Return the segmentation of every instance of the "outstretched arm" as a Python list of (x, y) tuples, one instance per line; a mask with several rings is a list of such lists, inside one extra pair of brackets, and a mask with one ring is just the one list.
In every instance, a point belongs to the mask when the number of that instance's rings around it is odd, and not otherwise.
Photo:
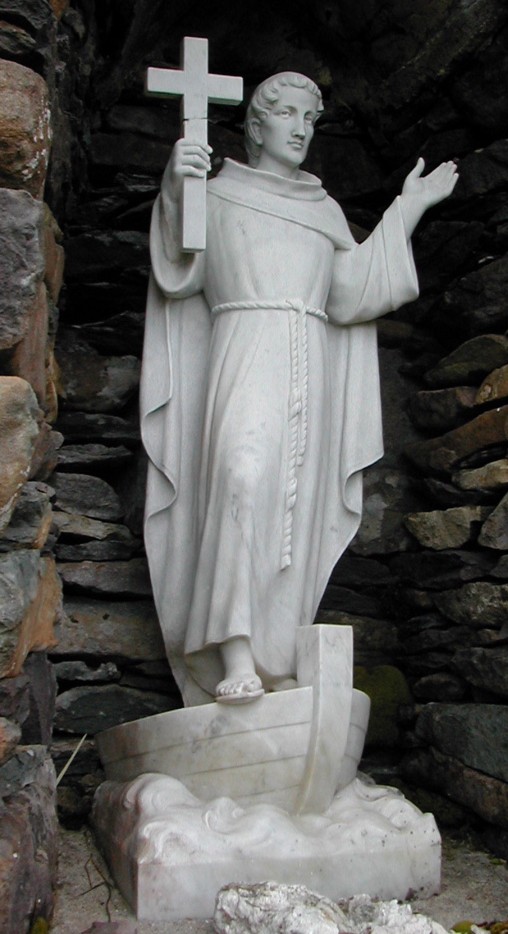
[(448, 197), (452, 192), (458, 179), (457, 168), (453, 161), (443, 163), (427, 176), (421, 177), (425, 164), (424, 160), (420, 156), (415, 167), (409, 174), (405, 180), (400, 198), (400, 204), (406, 236), (409, 239), (426, 210)]

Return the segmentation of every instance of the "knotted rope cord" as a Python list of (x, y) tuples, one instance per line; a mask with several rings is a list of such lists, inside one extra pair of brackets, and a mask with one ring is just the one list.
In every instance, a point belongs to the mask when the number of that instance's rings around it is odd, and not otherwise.
[(281, 310), (289, 312), (290, 360), (290, 379), (288, 409), (288, 445), (287, 470), (281, 550), (281, 569), (290, 566), (292, 555), (293, 514), (297, 496), (297, 468), (303, 464), (307, 441), (308, 411), (308, 339), (306, 321), (307, 315), (312, 315), (326, 322), (329, 316), (319, 309), (306, 306), (300, 299), (287, 299), (282, 301), (248, 301), (224, 303), (214, 306), (211, 311), (212, 317), (229, 311), (272, 310)]

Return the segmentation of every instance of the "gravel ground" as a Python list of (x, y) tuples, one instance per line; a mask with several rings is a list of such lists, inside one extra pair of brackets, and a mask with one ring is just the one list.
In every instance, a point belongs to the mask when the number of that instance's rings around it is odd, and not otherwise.
[[(62, 830), (57, 903), (50, 934), (82, 934), (96, 922), (130, 920), (132, 933), (143, 934), (210, 934), (214, 930), (212, 921), (189, 921), (156, 923), (136, 922), (132, 913), (113, 883), (102, 858), (95, 847), (89, 830), (71, 831)], [(469, 841), (459, 841), (445, 837), (443, 841), (442, 893), (429, 899), (418, 899), (413, 902), (413, 910), (427, 915), (449, 929), (458, 921), (469, 919), (476, 923), (508, 920), (508, 868), (506, 863), (477, 848)]]

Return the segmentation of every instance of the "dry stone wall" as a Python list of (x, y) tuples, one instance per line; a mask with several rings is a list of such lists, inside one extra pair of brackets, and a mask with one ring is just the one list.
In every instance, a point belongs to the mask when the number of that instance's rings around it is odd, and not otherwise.
[[(508, 395), (506, 326), (508, 125), (504, 87), (508, 11), (501, 0), (415, 2), (409, 6), (367, 2), (247, 7), (167, 4), (144, 0), (77, 0), (68, 4), (17, 0), (15, 15), (0, 1), (0, 80), (32, 89), (14, 113), (0, 113), (0, 124), (15, 135), (25, 120), (24, 169), (17, 166), (10, 143), (0, 150), (0, 271), (8, 286), (0, 294), (0, 419), (10, 439), (0, 454), (0, 561), (6, 562), (0, 654), (6, 665), (0, 690), (0, 755), (21, 770), (19, 730), (46, 749), (54, 706), (53, 757), (59, 772), (86, 735), (58, 790), (61, 817), (70, 822), (84, 820), (101, 774), (92, 734), (112, 724), (178, 705), (156, 621), (141, 540), (145, 466), (139, 443), (137, 399), (147, 274), (149, 214), (172, 143), (178, 135), (178, 107), (143, 98), (143, 78), (147, 65), (177, 65), (181, 34), (209, 36), (212, 71), (245, 75), (247, 93), (269, 73), (292, 67), (314, 76), (324, 90), (325, 108), (308, 166), (342, 204), (357, 236), (373, 228), (420, 153), (431, 168), (443, 159), (457, 158), (461, 179), (452, 199), (428, 215), (414, 242), (422, 289), (418, 302), (379, 323), (386, 456), (366, 474), (364, 519), (358, 537), (335, 569), (317, 619), (355, 627), (356, 680), (374, 699), (365, 768), (380, 780), (399, 781), (445, 821), (471, 820), (499, 853), (507, 854), (505, 747), (508, 468), (506, 458)], [(226, 153), (242, 160), (242, 110), (211, 108), (210, 129), (215, 171)], [(36, 601), (45, 608), (46, 625), (32, 640), (29, 618)], [(51, 112), (52, 148), (48, 164), (46, 106)], [(58, 608), (55, 561), (64, 593)], [(41, 166), (46, 166), (45, 205), (41, 198)], [(62, 284), (63, 244), (67, 260)]]
[[(56, 327), (56, 309), (63, 276), (62, 234), (50, 209), (43, 201), (52, 134), (50, 89), (44, 77), (22, 62), (0, 58), (0, 604), (0, 807), (2, 844), (0, 862), (0, 928), (8, 934), (19, 934), (52, 917), (57, 852), (56, 773), (49, 751), (55, 706), (56, 680), (47, 652), (56, 644), (54, 626), (61, 604), (61, 584), (51, 549), (52, 490), (46, 481), (56, 465), (61, 436), (52, 428), (56, 413), (54, 346)], [(17, 46), (26, 48), (38, 25), (30, 18), (30, 5), (26, 6), (26, 30), (22, 28), (23, 10), (13, 12), (13, 23), (1, 23), (0, 54)], [(49, 26), (56, 32), (57, 20), (48, 4), (38, 4)], [(37, 4), (31, 5), (37, 23)]]
[[(400, 781), (423, 791), (444, 820), (462, 820), (469, 813), (505, 851), (497, 803), (490, 811), (483, 783), (497, 783), (491, 801), (506, 793), (505, 782), (480, 755), (464, 757), (457, 746), (442, 751), (427, 718), (451, 716), (457, 704), (465, 717), (483, 715), (490, 739), (500, 742), (506, 666), (506, 384), (507, 115), (501, 92), (508, 15), (502, 3), (487, 0), (466, 7), (455, 2), (414, 4), (407, 10), (370, 2), (312, 7), (312, 16), (302, 3), (270, 12), (242, 10), (241, 18), (227, 3), (220, 15), (200, 4), (191, 14), (137, 0), (121, 16), (114, 2), (96, 9), (97, 63), (91, 87), (86, 186), (67, 217), (67, 290), (57, 355), (62, 376), (59, 427), (65, 438), (57, 475), (83, 473), (106, 479), (117, 492), (125, 509), (112, 551), (95, 524), (77, 540), (75, 521), (56, 500), (62, 531), (57, 547), (64, 582), (65, 632), (66, 657), (103, 671), (104, 687), (62, 676), (60, 728), (72, 733), (79, 721), (76, 700), (90, 696), (112, 699), (118, 719), (129, 688), (140, 691), (149, 664), (158, 666), (158, 692), (175, 702), (161, 659), (124, 654), (105, 639), (99, 652), (99, 615), (102, 609), (125, 631), (124, 612), (149, 608), (141, 579), (140, 524), (143, 463), (137, 447), (135, 397), (148, 262), (147, 237), (150, 210), (170, 148), (178, 132), (178, 108), (142, 98), (143, 73), (148, 64), (178, 64), (178, 35), (196, 33), (210, 37), (213, 70), (244, 74), (248, 91), (269, 72), (292, 67), (312, 74), (324, 89), (326, 111), (317, 132), (309, 165), (344, 206), (356, 233), (372, 228), (420, 153), (431, 168), (443, 159), (457, 158), (462, 176), (452, 200), (427, 216), (415, 241), (423, 294), (416, 304), (379, 324), (387, 456), (366, 474), (364, 520), (359, 535), (334, 572), (317, 619), (354, 625), (357, 651), (357, 684), (371, 692), (374, 703), (366, 767), (378, 778)], [(210, 132), (215, 170), (226, 153), (243, 160), (240, 111), (211, 109)], [(126, 459), (112, 469), (105, 466), (103, 446)], [(86, 619), (96, 649), (77, 634)], [(91, 444), (102, 446), (95, 462)], [(137, 544), (125, 540), (126, 526)]]

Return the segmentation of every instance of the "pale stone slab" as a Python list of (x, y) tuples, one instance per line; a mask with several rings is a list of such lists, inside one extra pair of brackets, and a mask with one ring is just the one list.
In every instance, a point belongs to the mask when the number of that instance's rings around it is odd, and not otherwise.
[(458, 548), (466, 544), (474, 537), (474, 528), (488, 517), (490, 509), (480, 506), (461, 506), (443, 510), (435, 510), (408, 514), (404, 519), (405, 525), (423, 547), (429, 548), (437, 551)]
[(452, 475), (453, 483), (464, 490), (494, 490), (506, 488), (508, 485), (508, 461), (505, 459), (502, 460), (492, 461), (476, 469), (464, 470), (458, 471)]
[(413, 914), (411, 906), (407, 904), (400, 905), (397, 901), (381, 902), (371, 899), (368, 895), (360, 894), (338, 905), (303, 886), (293, 885), (282, 885), (272, 882), (266, 882), (256, 885), (230, 884), (218, 892), (214, 923), (217, 934), (344, 934), (346, 930), (350, 934), (446, 934), (445, 929), (438, 923), (420, 914)]
[(398, 792), (354, 781), (338, 795), (323, 815), (291, 816), (281, 808), (268, 805), (241, 806), (230, 798), (222, 797), (209, 802), (199, 801), (178, 780), (150, 773), (128, 783), (105, 782), (96, 793), (93, 815), (95, 828), (118, 885), (139, 918), (153, 921), (211, 917), (218, 889), (230, 882), (256, 883), (269, 878), (281, 883), (305, 885), (333, 900), (368, 891), (372, 897), (404, 899), (410, 892), (431, 895), (440, 891), (440, 838), (432, 815), (423, 815)]

